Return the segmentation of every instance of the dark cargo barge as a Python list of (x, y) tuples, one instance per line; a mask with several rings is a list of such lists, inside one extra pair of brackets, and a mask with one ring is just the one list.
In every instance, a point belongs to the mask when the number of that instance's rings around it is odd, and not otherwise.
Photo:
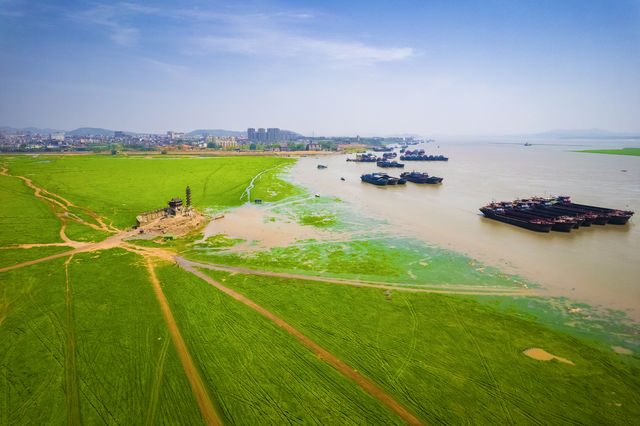
[(539, 218), (535, 219), (514, 217), (507, 214), (505, 209), (499, 206), (490, 205), (479, 209), (486, 217), (503, 222), (538, 232), (549, 232), (554, 224), (552, 220)]
[(539, 219), (551, 224), (550, 229), (563, 232), (569, 232), (582, 226), (590, 226), (591, 224), (604, 225), (608, 223), (619, 225), (625, 225), (635, 212), (572, 203), (569, 197), (563, 196), (552, 198), (542, 198), (536, 197), (508, 202), (492, 203), (479, 209), (486, 217), (541, 232), (547, 232), (540, 222), (531, 222)]
[(378, 167), (389, 168), (404, 168), (404, 164), (395, 161), (380, 160), (376, 163)]
[(384, 173), (373, 173), (369, 174), (363, 174), (360, 179), (364, 182), (372, 184), (379, 186), (398, 185), (402, 185), (406, 183), (405, 179), (390, 176)]
[(401, 174), (401, 178), (406, 179), (407, 181), (419, 184), (438, 184), (442, 182), (443, 178), (435, 176), (430, 176), (426, 173), (422, 173), (413, 171), (414, 172), (405, 172)]
[(346, 161), (349, 162), (376, 162), (380, 160), (381, 159), (376, 156), (372, 154), (366, 153), (364, 154), (357, 154), (355, 158), (347, 158)]

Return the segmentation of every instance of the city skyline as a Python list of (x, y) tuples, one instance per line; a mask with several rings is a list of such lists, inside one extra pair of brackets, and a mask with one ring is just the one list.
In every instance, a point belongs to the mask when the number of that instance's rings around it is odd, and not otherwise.
[(618, 132), (640, 132), (640, 3), (636, 1), (538, 2), (427, 2), (417, 5), (410, 2), (301, 2), (271, 1), (232, 3), (180, 2), (117, 3), (73, 1), (32, 3), (13, 0), (2, 0), (0, 10), (0, 93), (0, 124), (15, 127), (37, 126), (64, 129), (93, 126), (147, 133), (204, 128), (245, 129), (257, 123), (274, 123), (306, 135), (471, 134), (510, 134), (533, 133), (562, 128), (602, 128)]

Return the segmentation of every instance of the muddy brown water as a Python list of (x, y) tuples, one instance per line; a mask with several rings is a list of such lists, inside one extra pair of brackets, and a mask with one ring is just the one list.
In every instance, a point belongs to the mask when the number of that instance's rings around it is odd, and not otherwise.
[[(442, 153), (451, 159), (447, 162), (405, 162), (405, 171), (423, 171), (445, 178), (442, 185), (418, 185), (408, 182), (405, 186), (378, 187), (360, 182), (360, 174), (381, 171), (398, 176), (403, 169), (380, 169), (373, 163), (345, 162), (345, 155), (317, 158), (311, 157), (301, 158), (291, 172), (292, 181), (324, 196), (334, 196), (351, 203), (356, 208), (387, 220), (398, 235), (415, 237), (429, 243), (465, 254), (509, 273), (515, 273), (544, 287), (543, 294), (566, 297), (593, 305), (625, 310), (632, 319), (640, 320), (640, 189), (640, 157), (578, 153), (568, 150), (589, 148), (572, 142), (525, 147), (521, 144), (471, 143), (445, 143), (420, 145), (429, 153)], [(574, 202), (608, 207), (633, 210), (637, 213), (626, 226), (609, 225), (581, 228), (570, 233), (537, 233), (484, 218), (478, 209), (492, 200), (498, 201), (538, 195), (553, 195), (571, 195)], [(637, 146), (636, 142), (620, 142), (618, 146)], [(317, 169), (318, 162), (327, 165), (327, 169)]]

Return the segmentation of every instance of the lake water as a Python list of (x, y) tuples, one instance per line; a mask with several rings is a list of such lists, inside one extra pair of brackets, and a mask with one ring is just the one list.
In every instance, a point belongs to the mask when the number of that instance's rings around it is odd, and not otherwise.
[[(638, 141), (587, 142), (563, 141), (526, 147), (519, 143), (493, 143), (485, 141), (439, 141), (418, 146), (430, 153), (449, 156), (449, 162), (405, 162), (405, 171), (422, 171), (445, 178), (442, 185), (418, 185), (408, 182), (405, 186), (378, 187), (360, 182), (360, 174), (379, 171), (398, 176), (402, 169), (380, 169), (373, 163), (346, 162), (346, 155), (301, 158), (291, 172), (293, 181), (325, 196), (335, 196), (388, 221), (400, 235), (412, 236), (427, 242), (463, 253), (509, 273), (514, 273), (542, 286), (541, 294), (567, 297), (594, 305), (624, 310), (633, 319), (640, 320), (640, 157), (578, 153), (568, 150), (598, 147), (638, 146)], [(535, 195), (570, 195), (574, 202), (636, 211), (635, 215), (626, 226), (609, 225), (581, 228), (568, 233), (538, 233), (484, 218), (478, 209), (491, 201), (511, 200)], [(318, 163), (328, 165), (327, 169), (317, 170)]]

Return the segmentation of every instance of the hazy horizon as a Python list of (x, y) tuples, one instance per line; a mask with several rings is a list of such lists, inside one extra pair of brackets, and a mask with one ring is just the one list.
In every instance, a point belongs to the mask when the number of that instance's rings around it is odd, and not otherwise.
[(424, 135), (500, 135), (537, 133), (557, 129), (603, 129), (640, 134), (640, 1), (503, 2), (499, 1), (433, 2), (315, 2), (268, 1), (245, 2), (146, 2), (44, 1), (35, 4), (17, 0), (0, 0), (0, 124), (15, 127), (44, 127), (66, 129), (91, 126), (145, 133), (159, 133), (207, 128), (245, 131), (247, 127), (279, 127), (311, 136), (415, 134)]

